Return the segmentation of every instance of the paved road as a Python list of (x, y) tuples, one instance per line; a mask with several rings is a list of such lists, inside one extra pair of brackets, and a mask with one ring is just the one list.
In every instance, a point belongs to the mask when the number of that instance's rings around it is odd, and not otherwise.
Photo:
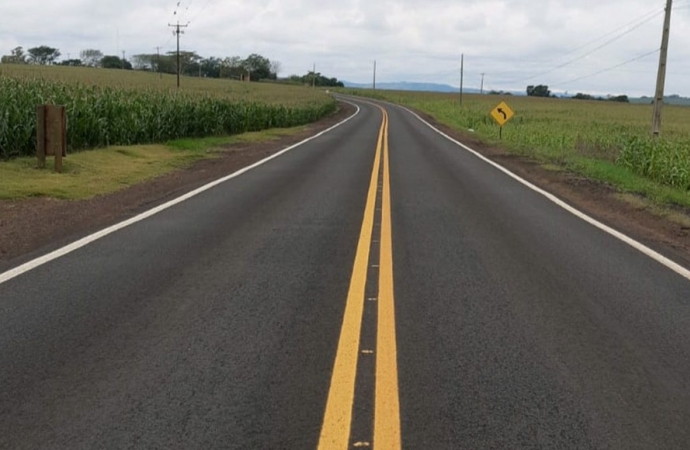
[(680, 449), (690, 446), (690, 281), (587, 223), (451, 143), (401, 109), (357, 101), (362, 111), (342, 126), (247, 173), (40, 267), (0, 284), (0, 449), (190, 448), (285, 449), (322, 448), (499, 449), (509, 448)]

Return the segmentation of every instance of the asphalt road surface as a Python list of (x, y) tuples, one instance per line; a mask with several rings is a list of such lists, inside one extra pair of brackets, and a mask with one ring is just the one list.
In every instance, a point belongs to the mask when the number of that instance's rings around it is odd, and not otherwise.
[(360, 449), (690, 449), (690, 280), (571, 213), (449, 141), (400, 108), (357, 101), (360, 113), (334, 130), (207, 191), (0, 284), (0, 449)]

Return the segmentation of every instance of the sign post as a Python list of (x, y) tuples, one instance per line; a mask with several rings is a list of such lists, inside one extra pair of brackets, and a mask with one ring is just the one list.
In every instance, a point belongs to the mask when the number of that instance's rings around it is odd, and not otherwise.
[(511, 108), (503, 101), (496, 107), (491, 111), (491, 115), (496, 122), (499, 126), (499, 138), (502, 139), (502, 130), (504, 125), (512, 119), (515, 114)]

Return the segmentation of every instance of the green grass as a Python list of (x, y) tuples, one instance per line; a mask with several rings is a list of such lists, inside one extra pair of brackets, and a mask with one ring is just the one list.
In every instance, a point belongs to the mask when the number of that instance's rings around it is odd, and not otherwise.
[(225, 80), (211, 80), (185, 77), (182, 89), (178, 91), (170, 85), (174, 77), (159, 77), (152, 73), (85, 68), (21, 66), (4, 66), (0, 68), (0, 160), (34, 155), (36, 134), (36, 106), (44, 103), (65, 105), (68, 119), (67, 140), (70, 152), (112, 145), (125, 145), (161, 143), (174, 139), (229, 135), (274, 128), (286, 128), (313, 122), (335, 111), (336, 104), (333, 98), (319, 90), (266, 83), (247, 83)]
[[(429, 114), (437, 120), (467, 135), (475, 136), (487, 144), (499, 146), (513, 153), (525, 156), (551, 168), (573, 171), (589, 178), (609, 183), (626, 192), (637, 193), (655, 202), (690, 207), (690, 107), (664, 106), (662, 139), (655, 141), (650, 138), (652, 105), (637, 105), (609, 102), (535, 98), (512, 96), (466, 95), (463, 106), (459, 104), (458, 95), (448, 94), (385, 91), (345, 90), (351, 94), (372, 97), (404, 105)], [(499, 129), (488, 113), (504, 99), (517, 114), (503, 129), (503, 139), (499, 141)]]
[(0, 200), (18, 200), (35, 197), (47, 197), (74, 200), (91, 198), (98, 195), (108, 194), (185, 167), (201, 159), (217, 157), (231, 145), (247, 143), (266, 142), (285, 136), (290, 136), (302, 131), (304, 126), (285, 129), (273, 129), (230, 136), (190, 139), (181, 139), (162, 144), (127, 146), (116, 146), (68, 155), (63, 161), (63, 173), (59, 174), (52, 172), (52, 157), (48, 160), (47, 169), (36, 169), (37, 162), (35, 157), (22, 157), (6, 161), (0, 161)]

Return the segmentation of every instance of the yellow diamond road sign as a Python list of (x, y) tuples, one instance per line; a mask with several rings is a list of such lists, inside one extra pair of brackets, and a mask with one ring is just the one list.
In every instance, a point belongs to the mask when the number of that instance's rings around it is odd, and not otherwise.
[(491, 115), (498, 124), (501, 127), (507, 123), (514, 116), (514, 112), (512, 110), (505, 102), (501, 102), (491, 113)]

